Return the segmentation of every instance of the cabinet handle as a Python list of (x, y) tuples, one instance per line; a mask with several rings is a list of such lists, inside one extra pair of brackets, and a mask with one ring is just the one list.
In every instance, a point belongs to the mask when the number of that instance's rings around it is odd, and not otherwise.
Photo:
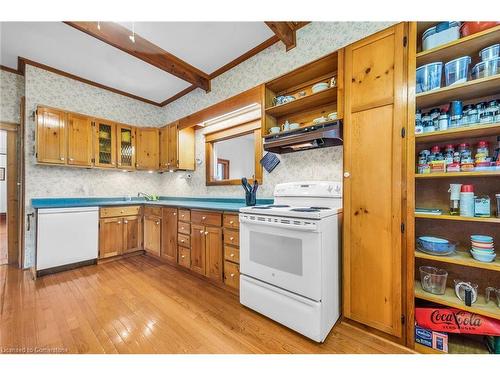
[(182, 213), (181, 218), (184, 218), (186, 216), (183, 214)]
[(231, 252), (230, 257), (234, 257), (234, 254), (232, 253)]
[(233, 273), (231, 273), (230, 276), (232, 278), (234, 278), (235, 274)]
[(185, 255), (181, 255), (181, 258), (184, 259), (185, 257)]
[(344, 172), (343, 176), (346, 178), (349, 178), (350, 177), (350, 173), (348, 172)]
[(202, 230), (201, 229), (200, 234), (203, 234), (205, 232)]
[(203, 215), (202, 220), (205, 220), (207, 218), (204, 216)]
[(234, 239), (234, 237), (230, 237), (230, 238), (231, 243)]
[(121, 221), (118, 221), (117, 224), (121, 224)]
[(124, 220), (124, 224), (128, 224), (128, 220)]
[(63, 161), (66, 159), (64, 157), (60, 157), (60, 160)]
[(208, 232), (206, 231), (203, 233), (206, 235), (208, 235)]
[(186, 241), (184, 240), (182, 240), (179, 242), (183, 243)]
[(175, 212), (172, 214), (175, 216), (178, 214)]
[(74, 158), (69, 158), (69, 161), (74, 161)]
[(158, 221), (156, 221), (156, 225), (159, 225), (161, 223)]
[(235, 222), (231, 220), (229, 223), (231, 225)]

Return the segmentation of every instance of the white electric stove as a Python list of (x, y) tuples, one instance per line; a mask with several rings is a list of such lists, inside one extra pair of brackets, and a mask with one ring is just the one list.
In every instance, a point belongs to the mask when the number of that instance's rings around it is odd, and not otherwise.
[(240, 209), (240, 303), (253, 309), (318, 342), (323, 342), (340, 315), (340, 288), (339, 255), (341, 228), (342, 200), (342, 186), (340, 182), (318, 181), (277, 184), (274, 193), (274, 205), (247, 207)]

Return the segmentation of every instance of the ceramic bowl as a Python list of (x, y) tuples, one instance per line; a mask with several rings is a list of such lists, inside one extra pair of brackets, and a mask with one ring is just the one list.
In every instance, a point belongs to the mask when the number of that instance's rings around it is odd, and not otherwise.
[(472, 257), (476, 260), (483, 262), (490, 262), (494, 261), (496, 257), (496, 253), (488, 254), (480, 254), (473, 250), (471, 250)]
[(456, 250), (456, 243), (449, 240), (445, 238), (429, 236), (422, 236), (417, 238), (418, 247), (425, 251), (430, 251), (436, 253), (448, 253)]
[(485, 254), (489, 254), (494, 253), (494, 249), (493, 248), (491, 249), (481, 249), (473, 247), (472, 246), (472, 250), (476, 252), (476, 253)]
[(281, 130), (281, 128), (279, 127), (271, 127), (269, 131), (270, 135), (271, 134), (279, 133)]
[(325, 90), (329, 88), (329, 84), (324, 82), (321, 82), (314, 85), (313, 85), (311, 89), (313, 93), (316, 93)]
[(485, 235), (471, 235), (470, 237), (471, 241), (477, 242), (488, 243), (492, 243), (493, 241), (493, 237)]
[(479, 243), (472, 241), (472, 246), (475, 247), (483, 249), (489, 249), (494, 247), (494, 244), (492, 243), (489, 244)]
[(300, 128), (300, 124), (298, 123), (291, 123), (290, 125), (289, 123), (289, 128), (290, 130), (294, 130)]
[(325, 117), (321, 117), (313, 119), (313, 124), (319, 124), (327, 121), (328, 119)]

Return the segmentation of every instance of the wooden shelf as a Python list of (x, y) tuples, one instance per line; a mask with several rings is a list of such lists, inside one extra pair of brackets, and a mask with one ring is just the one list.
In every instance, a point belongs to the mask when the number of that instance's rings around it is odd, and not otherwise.
[(446, 220), (457, 221), (483, 222), (486, 223), (500, 223), (500, 218), (492, 217), (488, 218), (474, 217), (467, 217), (447, 215), (436, 215), (415, 213), (415, 218), (424, 219)]
[(416, 97), (416, 104), (417, 108), (428, 108), (434, 106), (444, 105), (453, 100), (460, 100), (464, 101), (470, 99), (478, 98), (500, 93), (500, 74), (496, 75), (468, 81), (462, 84), (459, 84), (417, 94)]
[(488, 263), (476, 261), (468, 252), (462, 251), (457, 251), (455, 254), (446, 256), (437, 256), (424, 253), (419, 251), (415, 251), (415, 257), (417, 258), (430, 260), (437, 261), (444, 263), (455, 264), (463, 266), (472, 267), (482, 269), (492, 270), (496, 271), (500, 271), (500, 258), (498, 258), (493, 262)]
[(416, 351), (421, 354), (446, 354), (445, 352), (439, 351), (429, 347), (423, 345), (418, 343), (415, 343), (415, 348), (414, 346), (415, 351)]
[(415, 139), (417, 143), (432, 142), (441, 142), (454, 140), (458, 138), (463, 138), (467, 137), (470, 138), (483, 137), (496, 136), (500, 136), (500, 123), (496, 123), (492, 124), (487, 124), (456, 128), (428, 133), (416, 134)]
[(496, 170), (492, 171), (482, 171), (460, 172), (451, 172), (439, 173), (419, 174), (415, 174), (415, 178), (418, 179), (447, 178), (468, 177), (493, 177), (500, 176), (500, 170)]
[(415, 280), (415, 297), (424, 300), (455, 308), (485, 316), (497, 319), (500, 319), (500, 310), (496, 304), (492, 301), (486, 304), (485, 296), (479, 295), (476, 302), (471, 307), (467, 306), (460, 300), (459, 300), (455, 294), (454, 289), (450, 288), (446, 288), (446, 291), (444, 295), (437, 295), (426, 292), (421, 288), (420, 280)]
[(466, 55), (473, 57), (478, 56), (478, 52), (484, 48), (500, 42), (500, 26), (497, 26), (478, 33), (470, 35), (432, 49), (417, 53), (416, 57), (417, 67), (436, 61), (441, 61), (445, 63), (459, 57)]
[(302, 97), (290, 102), (283, 104), (271, 107), (265, 109), (266, 114), (276, 117), (281, 117), (285, 115), (307, 110), (313, 107), (319, 106), (335, 102), (337, 98), (337, 87), (333, 87), (307, 96)]

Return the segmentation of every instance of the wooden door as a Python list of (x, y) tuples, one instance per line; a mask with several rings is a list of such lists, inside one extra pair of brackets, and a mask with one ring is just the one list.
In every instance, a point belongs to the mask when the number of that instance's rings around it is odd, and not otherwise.
[(136, 157), (135, 127), (119, 124), (116, 125), (117, 153), (117, 164), (118, 168), (123, 169), (130, 170), (135, 169)]
[(201, 225), (193, 224), (191, 226), (191, 251), (190, 255), (191, 261), (191, 270), (192, 270), (200, 274), (205, 275), (205, 236), (205, 227)]
[(177, 208), (165, 207), (162, 210), (162, 249), (161, 256), (169, 261), (177, 263), (177, 219), (178, 217)]
[(146, 170), (158, 170), (159, 166), (159, 130), (156, 128), (137, 128), (137, 143), (136, 168)]
[(127, 217), (123, 217), (123, 247), (123, 253), (133, 252), (142, 249), (142, 231), (141, 229), (142, 225), (140, 216), (129, 216)]
[(93, 135), (92, 119), (86, 116), (70, 113), (67, 116), (67, 161), (68, 165), (83, 166), (92, 166)]
[(122, 218), (108, 218), (106, 219), (101, 219), (99, 226), (99, 258), (105, 258), (120, 255), (123, 250), (123, 227)]
[(223, 265), (223, 255), (222, 232), (222, 228), (216, 227), (206, 227), (205, 234), (206, 232), (206, 276), (210, 278), (215, 280), (222, 281), (223, 273), (222, 275)]
[(169, 158), (168, 156), (169, 169), (177, 169), (179, 164), (178, 157), (178, 121), (168, 126), (168, 134), (169, 132), (168, 141), (168, 152)]
[(161, 128), (159, 132), (160, 142), (160, 170), (168, 170), (170, 165), (170, 161), (169, 156), (170, 158), (169, 149), (169, 126), (168, 126)]
[(95, 166), (99, 167), (112, 168), (116, 167), (116, 124), (107, 120), (95, 119), (94, 122), (95, 128), (94, 126), (95, 135), (94, 152)]
[(375, 328), (398, 338), (402, 337), (403, 288), (402, 269), (403, 236), (401, 230), (403, 221), (402, 208), (404, 184), (403, 173), (403, 147), (402, 130), (406, 113), (406, 84), (404, 80), (404, 39), (405, 29), (402, 23), (346, 47), (346, 67), (345, 78), (346, 100), (344, 134), (344, 262), (344, 316)]
[(62, 111), (45, 107), (38, 107), (37, 110), (36, 148), (37, 152), (37, 160), (39, 163), (66, 164), (66, 113)]
[(161, 244), (161, 219), (156, 217), (150, 216), (144, 216), (144, 250), (157, 256), (160, 256)]

